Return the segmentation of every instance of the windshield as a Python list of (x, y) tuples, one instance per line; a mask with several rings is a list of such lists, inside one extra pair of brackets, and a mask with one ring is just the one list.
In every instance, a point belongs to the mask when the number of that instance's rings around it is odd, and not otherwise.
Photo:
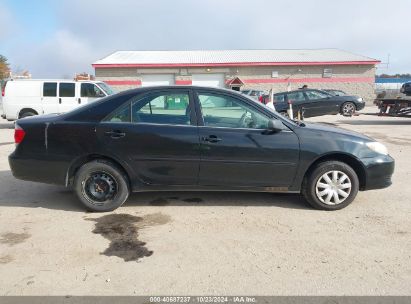
[(110, 86), (103, 82), (98, 82), (100, 83), (97, 83), (99, 87), (105, 91), (108, 95), (112, 95), (116, 93)]

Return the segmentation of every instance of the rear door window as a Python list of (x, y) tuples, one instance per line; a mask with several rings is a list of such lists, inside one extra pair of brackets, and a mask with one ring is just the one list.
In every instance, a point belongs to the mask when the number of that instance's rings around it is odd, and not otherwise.
[(274, 98), (275, 102), (282, 103), (286, 102), (285, 101), (285, 94), (281, 94), (277, 95), (274, 95)]
[(187, 92), (170, 92), (168, 93), (162, 93), (148, 96), (136, 101), (132, 101), (125, 106), (122, 107), (109, 116), (105, 121), (116, 122), (148, 123), (158, 124), (179, 125), (191, 125), (191, 111), (189, 93)]
[(136, 102), (132, 104), (132, 122), (139, 123), (137, 122), (148, 123), (166, 124), (185, 125), (190, 125), (189, 97), (188, 93), (184, 94), (178, 93), (171, 93), (169, 94), (161, 94), (161, 95), (145, 99), (144, 101)]
[(75, 83), (60, 83), (59, 86), (59, 96), (62, 97), (75, 97)]
[(57, 83), (53, 82), (45, 82), (43, 85), (43, 96), (46, 97), (56, 97), (57, 95)]

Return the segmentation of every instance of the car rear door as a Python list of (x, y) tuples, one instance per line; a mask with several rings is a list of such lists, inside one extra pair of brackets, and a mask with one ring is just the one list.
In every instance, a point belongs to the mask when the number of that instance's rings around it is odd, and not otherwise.
[(230, 94), (204, 90), (196, 91), (197, 116), (199, 117), (199, 133), (201, 145), (201, 155), (199, 179), (199, 185), (206, 186), (237, 187), (241, 188), (256, 187), (272, 188), (274, 190), (287, 189), (294, 178), (299, 157), (299, 142), (297, 136), (289, 129), (274, 133), (266, 131), (270, 117), (265, 113), (244, 99)]
[(305, 90), (304, 93), (307, 99), (307, 103), (304, 106), (305, 110), (304, 115), (305, 117), (326, 115), (338, 113), (338, 106), (336, 102), (331, 95), (326, 94), (325, 92), (321, 92), (316, 90)]
[(59, 113), (59, 99), (57, 95), (57, 86), (58, 86), (57, 82), (44, 82), (43, 84), (41, 102), (42, 100), (42, 114), (48, 114)]
[(79, 96), (76, 93), (76, 84), (78, 84), (79, 83), (69, 82), (60, 82), (59, 85), (59, 112), (61, 113), (65, 113), (70, 111), (77, 107), (78, 107), (78, 101), (75, 95)]
[(306, 111), (308, 110), (309, 112), (310, 105), (308, 105), (306, 98), (303, 92), (303, 90), (300, 90), (296, 91), (290, 92), (286, 94), (287, 98), (287, 104), (291, 103), (293, 108), (294, 116), (296, 116), (298, 110), (303, 109)]
[(143, 96), (137, 96), (115, 111), (102, 122), (98, 126), (96, 130), (102, 149), (108, 154), (127, 163), (136, 174), (137, 180), (133, 182), (137, 188), (140, 183), (148, 185), (196, 185), (198, 180), (199, 164), (199, 143), (198, 130), (195, 113), (193, 109), (193, 101), (191, 91), (187, 89), (171, 89), (151, 91)]

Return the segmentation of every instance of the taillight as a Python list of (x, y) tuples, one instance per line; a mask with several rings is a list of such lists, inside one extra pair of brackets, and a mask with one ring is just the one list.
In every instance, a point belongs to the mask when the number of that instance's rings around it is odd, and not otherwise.
[(15, 144), (20, 144), (23, 140), (25, 136), (25, 132), (16, 122), (15, 127), (15, 132), (14, 134)]
[(1, 92), (2, 90), (2, 97), (6, 96), (5, 95), (5, 89), (8, 81), (6, 81), (2, 87)]

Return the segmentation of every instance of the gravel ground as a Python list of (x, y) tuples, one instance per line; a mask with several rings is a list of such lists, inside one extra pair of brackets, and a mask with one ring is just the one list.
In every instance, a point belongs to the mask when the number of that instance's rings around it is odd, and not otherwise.
[[(308, 207), (299, 195), (280, 195), (264, 193), (226, 193), (176, 192), (133, 194), (124, 206), (112, 213), (98, 214), (85, 212), (73, 193), (63, 187), (20, 181), (13, 178), (6, 158), (14, 149), (12, 124), (0, 119), (0, 295), (245, 295), (411, 295), (411, 188), (409, 184), (411, 168), (411, 119), (382, 117), (363, 114), (355, 117), (326, 116), (308, 120), (332, 124), (367, 134), (386, 144), (397, 163), (392, 187), (383, 190), (360, 192), (355, 202), (343, 210), (332, 212), (317, 211)], [(376, 109), (369, 107), (364, 112), (372, 112)]]

